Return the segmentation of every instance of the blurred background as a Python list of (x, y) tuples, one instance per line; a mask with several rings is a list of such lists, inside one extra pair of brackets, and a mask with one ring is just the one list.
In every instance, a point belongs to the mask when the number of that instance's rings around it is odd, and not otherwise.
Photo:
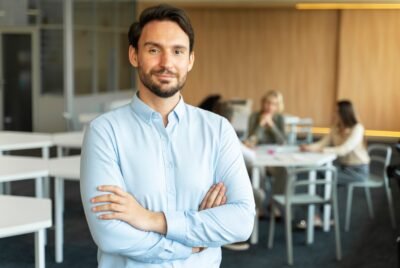
[[(365, 137), (369, 145), (379, 143), (394, 149), (390, 164), (394, 167), (400, 163), (400, 158), (395, 148), (400, 136), (400, 1), (350, 1), (240, 0), (184, 0), (180, 1), (86, 0), (0, 0), (0, 131), (51, 133), (82, 131), (85, 125), (98, 115), (128, 103), (137, 88), (137, 77), (128, 60), (128, 28), (144, 8), (159, 3), (166, 3), (186, 9), (195, 30), (195, 63), (182, 93), (186, 103), (198, 106), (208, 97), (217, 96), (216, 101), (230, 105), (230, 120), (242, 140), (247, 136), (249, 117), (252, 112), (262, 109), (261, 100), (269, 90), (279, 91), (284, 99), (285, 130), (287, 143), (293, 145), (313, 142), (329, 132), (338, 100), (347, 99), (352, 102), (365, 129)], [(355, 193), (353, 206), (355, 207), (351, 232), (342, 234), (344, 259), (338, 263), (334, 256), (334, 233), (317, 231), (315, 245), (304, 247), (304, 232), (298, 229), (294, 236), (296, 267), (398, 267), (396, 241), (398, 225), (391, 229), (384, 192), (372, 193), (376, 211), (375, 220), (369, 221), (363, 193)], [(51, 267), (96, 267), (96, 247), (90, 236), (81, 206), (78, 184), (69, 181), (66, 186), (64, 263), (54, 262), (53, 235), (50, 231), (46, 253), (46, 266)], [(272, 251), (266, 248), (268, 222), (260, 220), (259, 243), (240, 253), (227, 249), (223, 250), (223, 267), (286, 267), (286, 253), (283, 224), (278, 225), (275, 246)], [(0, 239), (0, 267), (33, 267), (33, 241), (29, 235)], [(23, 195), (33, 195), (33, 184), (18, 182), (13, 185), (13, 192)], [(395, 215), (400, 221), (398, 185), (392, 188)], [(344, 190), (339, 190), (339, 211), (343, 215), (345, 208)], [(27, 155), (37, 155), (28, 150)], [(50, 155), (56, 154), (53, 148)]]

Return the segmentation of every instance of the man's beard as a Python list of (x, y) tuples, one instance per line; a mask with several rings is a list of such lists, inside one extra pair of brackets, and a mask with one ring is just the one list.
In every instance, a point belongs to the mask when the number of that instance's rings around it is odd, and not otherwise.
[[(140, 67), (139, 65), (138, 71), (139, 77), (143, 85), (147, 88), (154, 94), (159, 97), (164, 98), (168, 98), (173, 96), (183, 88), (186, 81), (186, 79), (187, 75), (183, 76), (182, 79), (178, 79), (180, 78), (174, 73), (164, 68), (157, 70), (153, 70), (148, 74), (144, 73)], [(162, 90), (160, 86), (155, 83), (152, 79), (152, 75), (156, 75), (158, 74), (166, 74), (173, 75), (176, 77), (177, 81), (177, 85), (172, 87), (167, 90)], [(162, 81), (161, 84), (163, 84)]]

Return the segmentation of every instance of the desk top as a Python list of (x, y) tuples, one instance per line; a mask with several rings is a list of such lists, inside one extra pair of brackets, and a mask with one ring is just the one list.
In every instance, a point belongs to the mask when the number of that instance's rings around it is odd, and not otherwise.
[(33, 157), (9, 156), (0, 156), (0, 182), (14, 181), (18, 180), (29, 179), (48, 176), (48, 166), (47, 161), (41, 158)]
[(52, 136), (48, 134), (36, 133), (27, 132), (9, 131), (0, 131), (0, 151), (18, 150), (29, 149), (35, 149), (39, 148), (50, 147), (53, 145)]
[(54, 145), (69, 148), (81, 148), (82, 146), (84, 136), (84, 132), (82, 131), (78, 131), (80, 132), (69, 132), (57, 133), (53, 134), (53, 139)]
[(80, 178), (80, 156), (67, 156), (69, 157), (53, 158), (48, 160), (49, 162), (49, 170), (50, 176), (59, 177), (66, 179), (77, 180), (81, 179)]
[(46, 199), (29, 197), (13, 196), (0, 195), (0, 213), (1, 217), (0, 224), (0, 238), (5, 237), (29, 233), (37, 231), (41, 229), (50, 227), (52, 225), (51, 212), (51, 199)]
[(337, 158), (335, 154), (318, 153), (310, 152), (300, 152), (298, 147), (294, 146), (261, 146), (256, 148), (256, 154), (253, 165), (260, 167), (264, 166), (267, 167), (308, 167), (319, 166), (333, 161)]

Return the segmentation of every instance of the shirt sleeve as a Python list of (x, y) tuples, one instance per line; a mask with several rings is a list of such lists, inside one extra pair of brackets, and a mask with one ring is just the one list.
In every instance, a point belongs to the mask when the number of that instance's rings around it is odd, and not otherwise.
[(102, 125), (97, 128), (91, 125), (86, 131), (82, 150), (81, 165), (81, 194), (83, 205), (90, 231), (95, 242), (101, 251), (109, 253), (121, 255), (141, 262), (158, 263), (188, 258), (192, 253), (192, 248), (175, 241), (170, 240), (159, 234), (152, 232), (145, 232), (134, 228), (130, 225), (122, 221), (116, 220), (104, 220), (98, 219), (96, 213), (91, 211), (92, 205), (89, 199), (105, 193), (97, 191), (96, 187), (100, 185), (116, 185), (126, 190), (123, 177), (121, 173), (114, 139), (111, 128), (109, 130)]
[(222, 245), (247, 240), (251, 233), (253, 228), (255, 212), (255, 204), (251, 184), (244, 163), (239, 141), (231, 125), (225, 120), (221, 123), (220, 140), (220, 147), (215, 174), (217, 182), (223, 182), (227, 190), (227, 204), (217, 207), (201, 211), (169, 211), (164, 213), (167, 221), (167, 232), (166, 237), (192, 247), (218, 247)]
[(340, 145), (332, 147), (327, 147), (323, 149), (323, 152), (330, 153), (334, 153), (338, 156), (340, 157), (345, 155), (351, 152), (352, 151), (362, 142), (364, 134), (364, 130), (363, 126), (359, 125), (356, 125), (352, 130), (348, 138)]

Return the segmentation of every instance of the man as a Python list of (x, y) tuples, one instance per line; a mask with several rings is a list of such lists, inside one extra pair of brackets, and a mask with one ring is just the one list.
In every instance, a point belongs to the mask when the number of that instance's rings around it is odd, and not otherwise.
[(164, 4), (143, 10), (138, 22), (132, 25), (129, 32), (129, 61), (139, 71), (139, 90), (130, 104), (105, 114), (92, 121), (86, 131), (81, 160), (81, 193), (87, 219), (94, 240), (99, 247), (98, 256), (99, 267), (219, 267), (221, 260), (221, 245), (248, 239), (253, 227), (255, 211), (252, 191), (241, 153), (238, 140), (233, 129), (226, 120), (219, 116), (185, 104), (180, 92), (194, 63), (193, 41), (194, 35), (190, 21), (182, 10)]

